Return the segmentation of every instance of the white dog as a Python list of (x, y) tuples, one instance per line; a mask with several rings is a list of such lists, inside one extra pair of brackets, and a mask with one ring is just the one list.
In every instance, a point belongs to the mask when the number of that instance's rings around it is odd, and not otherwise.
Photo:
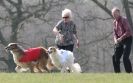
[(81, 72), (81, 68), (79, 64), (78, 63), (74, 63), (74, 57), (72, 52), (70, 51), (60, 49), (62, 50), (60, 50), (54, 47), (49, 47), (48, 50), (48, 52), (53, 64), (60, 70), (62, 71), (60, 72), (66, 72), (68, 69), (69, 67), (70, 72), (80, 73)]

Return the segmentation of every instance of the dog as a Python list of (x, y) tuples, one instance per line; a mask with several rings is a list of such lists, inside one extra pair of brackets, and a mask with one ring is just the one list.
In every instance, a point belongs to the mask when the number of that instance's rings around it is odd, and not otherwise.
[(82, 71), (80, 65), (78, 63), (74, 63), (74, 59), (73, 52), (66, 50), (60, 49), (60, 50), (55, 47), (49, 47), (48, 49), (48, 53), (51, 60), (54, 66), (55, 66), (60, 70), (61, 70), (62, 73), (66, 73), (69, 68), (70, 72), (77, 73), (81, 73)]
[(49, 72), (48, 66), (49, 67), (51, 66), (52, 68), (52, 64), (50, 60), (49, 59), (48, 52), (47, 54), (47, 49), (43, 47), (39, 47), (26, 49), (23, 49), (22, 46), (21, 46), (17, 43), (9, 43), (8, 46), (5, 47), (5, 49), (10, 51), (13, 56), (14, 61), (16, 64), (16, 69), (15, 67), (16, 72), (41, 72), (39, 73), (44, 72)]

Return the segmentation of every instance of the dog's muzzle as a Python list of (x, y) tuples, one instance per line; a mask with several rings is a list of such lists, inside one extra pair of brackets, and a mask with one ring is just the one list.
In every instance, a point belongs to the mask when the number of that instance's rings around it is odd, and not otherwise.
[(8, 46), (4, 48), (7, 50), (11, 50), (10, 49)]
[(50, 53), (51, 55), (52, 51), (47, 51), (49, 55)]
[(14, 49), (16, 49), (8, 46), (4, 48), (9, 51)]

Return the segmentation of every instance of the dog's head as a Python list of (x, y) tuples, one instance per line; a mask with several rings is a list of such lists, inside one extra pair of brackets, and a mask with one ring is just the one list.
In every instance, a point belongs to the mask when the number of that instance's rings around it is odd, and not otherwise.
[(56, 53), (56, 49), (58, 48), (55, 47), (49, 47), (48, 50), (48, 54)]
[(16, 43), (10, 43), (4, 48), (7, 50), (12, 51), (18, 49), (18, 44)]

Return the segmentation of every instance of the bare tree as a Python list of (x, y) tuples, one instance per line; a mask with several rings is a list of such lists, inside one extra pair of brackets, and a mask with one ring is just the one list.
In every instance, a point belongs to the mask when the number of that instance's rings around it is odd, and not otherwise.
[[(133, 25), (132, 18), (130, 10), (129, 5), (129, 1), (127, 0), (122, 0), (123, 7), (124, 7), (127, 18), (129, 21), (130, 26), (131, 24), (132, 31), (133, 29)], [(131, 3), (133, 3), (133, 2), (130, 2)]]
[[(103, 22), (103, 23), (112, 19), (112, 14), (109, 18), (108, 16), (104, 18), (105, 17), (101, 17), (94, 11), (97, 11), (97, 9), (93, 8), (94, 5), (91, 7), (92, 6), (85, 5), (88, 4), (81, 1), (80, 3), (75, 4), (75, 9), (74, 13), (76, 17), (74, 17), (79, 19), (80, 21), (79, 24), (81, 28), (80, 29), (80, 37), (78, 38), (81, 38), (80, 48), (76, 51), (79, 54), (76, 54), (76, 58), (77, 56), (80, 58), (77, 58), (83, 68), (83, 71), (87, 72), (92, 71), (94, 72), (99, 71), (106, 71), (106, 67), (105, 63), (108, 63), (106, 62), (108, 58), (109, 57), (110, 57), (111, 53), (111, 52), (107, 51), (110, 50), (112, 48), (109, 40), (111, 39), (112, 31), (109, 30), (109, 31), (104, 30), (104, 32), (102, 29), (107, 27), (99, 27), (98, 22), (104, 21)], [(87, 8), (89, 9), (82, 10), (82, 6), (83, 8)], [(78, 7), (79, 5), (83, 5), (79, 7)], [(92, 11), (92, 8), (94, 9)], [(103, 50), (104, 49), (105, 49), (107, 50)], [(104, 55), (105, 57), (103, 57)], [(105, 58), (106, 56), (107, 58)], [(89, 1), (88, 2), (89, 4)]]
[[(133, 31), (133, 25), (132, 18), (130, 10), (130, 7), (131, 9), (133, 5), (133, 1), (125, 0), (121, 0), (123, 8), (125, 9), (125, 13), (129, 22), (130, 26), (131, 24), (131, 28)], [(108, 0), (102, 0), (102, 2), (99, 0), (90, 0), (93, 2), (99, 7), (103, 10), (112, 18), (113, 18), (112, 13), (111, 15), (111, 10), (108, 6), (107, 8)], [(132, 52), (133, 54), (133, 49)], [(104, 39), (104, 38), (103, 37), (103, 39)], [(132, 45), (132, 47), (133, 47), (133, 46)]]
[[(124, 7), (127, 18), (128, 19), (130, 24), (132, 28), (133, 31), (133, 24), (132, 20), (131, 15), (129, 4), (131, 4), (132, 6), (133, 2), (131, 1), (125, 0), (121, 0), (122, 2), (123, 7)], [(102, 9), (110, 16), (113, 18), (111, 13), (111, 9), (107, 8), (107, 3), (108, 5), (107, 1), (109, 0), (104, 0), (104, 4), (103, 5), (100, 1), (96, 0), (90, 0), (92, 1), (96, 4)]]
[[(25, 28), (23, 26), (26, 20), (32, 17), (34, 17), (42, 20), (46, 22), (47, 22), (47, 19), (45, 18), (49, 12), (53, 9), (55, 9), (63, 6), (64, 5), (68, 4), (70, 0), (37, 0), (36, 3), (37, 4), (30, 5), (32, 4), (27, 4), (22, 0), (0, 0), (0, 6), (3, 7), (8, 14), (3, 18), (4, 17), (0, 17), (0, 20), (5, 20), (9, 22), (9, 23), (8, 27), (9, 26), (11, 31), (11, 35), (9, 35), (9, 38), (11, 39), (6, 39), (3, 34), (1, 28), (0, 29), (0, 44), (4, 45), (5, 46), (10, 42), (19, 42), (18, 40), (18, 36), (21, 30), (21, 28)], [(12, 60), (12, 57), (10, 56), (9, 57), (11, 58), (8, 58)], [(14, 64), (8, 64), (8, 66), (12, 65)], [(5, 19), (9, 18), (8, 19), (8, 20)]]

